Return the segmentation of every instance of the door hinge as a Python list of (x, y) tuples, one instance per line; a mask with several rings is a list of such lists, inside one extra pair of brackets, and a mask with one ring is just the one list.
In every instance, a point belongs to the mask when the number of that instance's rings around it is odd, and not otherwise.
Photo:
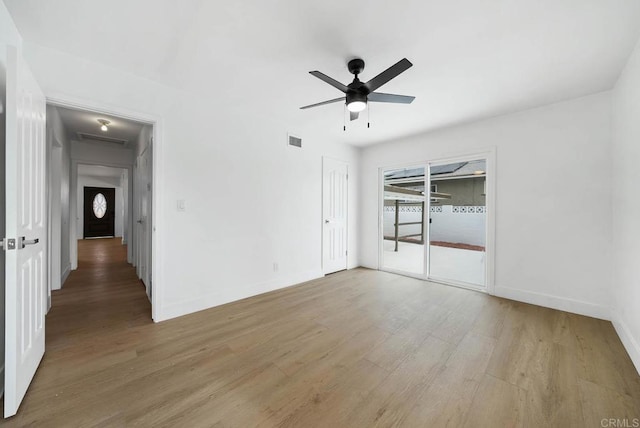
[(16, 248), (16, 239), (11, 238), (6, 240), (6, 238), (0, 240), (0, 249), (7, 250), (5, 251), (11, 250), (15, 250)]

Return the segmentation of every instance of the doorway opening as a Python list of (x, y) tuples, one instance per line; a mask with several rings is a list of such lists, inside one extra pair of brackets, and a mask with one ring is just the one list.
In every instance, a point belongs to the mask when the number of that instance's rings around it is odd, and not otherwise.
[(380, 168), (381, 187), (380, 220), (380, 269), (391, 272), (437, 282), (469, 288), (492, 291), (493, 253), (493, 227), (494, 221), (493, 200), (495, 152), (487, 152), (482, 154), (444, 159), (398, 167)]
[[(66, 281), (79, 266), (79, 258), (83, 261), (82, 269), (102, 269), (98, 264), (90, 261), (91, 257), (98, 258), (113, 255), (113, 263), (121, 263), (121, 255), (125, 254), (124, 262), (133, 266), (149, 300), (152, 296), (151, 269), (152, 200), (150, 191), (153, 181), (152, 159), (153, 124), (120, 117), (115, 115), (56, 104), (47, 104), (47, 124), (49, 176), (48, 189), (49, 193), (50, 257), (49, 270), (51, 290), (63, 289)], [(84, 245), (83, 240), (109, 240), (101, 244)], [(122, 246), (121, 252), (114, 245)]]

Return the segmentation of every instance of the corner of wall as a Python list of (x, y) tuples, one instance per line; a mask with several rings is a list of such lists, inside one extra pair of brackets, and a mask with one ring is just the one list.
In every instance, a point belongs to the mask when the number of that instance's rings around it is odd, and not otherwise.
[(246, 298), (263, 294), (280, 289), (292, 286), (323, 277), (324, 275), (321, 270), (310, 270), (289, 275), (264, 282), (241, 287), (228, 292), (224, 292), (218, 291), (205, 296), (200, 296), (196, 299), (180, 302), (159, 308), (154, 318), (154, 322), (160, 322), (219, 306)]
[(494, 295), (498, 297), (504, 298), (563, 311), (595, 318), (606, 320), (610, 320), (611, 314), (611, 308), (607, 306), (598, 304), (541, 293), (531, 291), (496, 285)]
[(60, 284), (62, 288), (64, 285), (64, 284), (69, 276), (72, 269), (71, 268), (71, 264), (68, 264), (64, 269), (62, 273), (61, 280)]
[(612, 323), (622, 343), (630, 357), (638, 373), (640, 374), (640, 344), (635, 339), (623, 319), (612, 314)]

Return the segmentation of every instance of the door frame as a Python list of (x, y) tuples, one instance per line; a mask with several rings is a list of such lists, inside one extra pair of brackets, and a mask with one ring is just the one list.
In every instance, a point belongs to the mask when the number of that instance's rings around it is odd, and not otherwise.
[[(67, 108), (77, 109), (111, 115), (151, 125), (153, 130), (152, 134), (154, 147), (152, 154), (152, 223), (151, 258), (152, 262), (151, 273), (154, 282), (151, 302), (152, 308), (152, 318), (156, 323), (163, 319), (161, 304), (165, 288), (161, 267), (165, 265), (161, 249), (164, 244), (164, 237), (162, 233), (157, 233), (157, 227), (163, 225), (165, 215), (160, 209), (166, 196), (164, 183), (165, 179), (164, 158), (164, 119), (159, 115), (144, 113), (124, 107), (107, 104), (62, 94), (56, 94), (46, 98), (47, 104)], [(93, 163), (95, 164), (128, 169), (130, 202), (132, 201), (133, 165), (112, 165), (105, 163)], [(72, 160), (71, 183), (71, 189), (77, 189), (77, 164), (92, 164), (91, 162)], [(77, 266), (77, 246), (74, 255), (72, 242), (71, 256), (73, 264), (74, 258)], [(77, 226), (70, 232), (73, 237), (77, 230)], [(78, 208), (70, 206), (70, 210)], [(74, 214), (78, 211), (70, 211)]]
[[(78, 239), (84, 238), (78, 236), (77, 232), (78, 224), (77, 211), (79, 201), (77, 197), (78, 177), (78, 165), (97, 166), (104, 166), (128, 170), (129, 177), (132, 172), (132, 166), (125, 164), (91, 161), (71, 159), (70, 197), (69, 199), (70, 219), (70, 237), (70, 248), (71, 270), (76, 270), (78, 266)], [(127, 204), (130, 206), (132, 202), (132, 183), (129, 179), (127, 184), (128, 190)], [(132, 255), (133, 249), (128, 240), (127, 257), (128, 263), (132, 263)], [(132, 214), (129, 209), (127, 213), (127, 229), (132, 228)], [(128, 236), (131, 237), (129, 229)]]
[[(497, 151), (495, 146), (475, 151), (468, 151), (441, 155), (418, 162), (400, 163), (378, 167), (378, 270), (459, 287), (487, 293), (493, 295), (495, 294), (495, 228), (496, 206), (496, 188), (497, 180), (496, 173)], [(430, 198), (425, 198), (425, 207), (423, 214), (426, 227), (426, 233), (424, 271), (421, 275), (384, 268), (383, 263), (384, 247), (383, 242), (384, 232), (383, 228), (384, 190), (384, 171), (394, 169), (425, 166), (425, 186), (430, 187), (429, 167), (434, 164), (451, 163), (474, 160), (486, 159), (486, 197), (485, 201), (487, 212), (486, 222), (485, 275), (485, 287), (479, 287), (468, 284), (449, 281), (429, 277), (429, 256), (430, 224), (428, 220), (428, 214), (430, 210)]]

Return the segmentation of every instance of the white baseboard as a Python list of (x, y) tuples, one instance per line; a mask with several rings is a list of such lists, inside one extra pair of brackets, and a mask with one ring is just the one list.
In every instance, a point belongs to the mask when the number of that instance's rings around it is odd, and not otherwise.
[(71, 266), (70, 264), (66, 266), (62, 274), (61, 279), (61, 286), (64, 286), (64, 284), (70, 274), (71, 270)]
[(612, 323), (635, 367), (640, 375), (640, 345), (636, 339), (634, 338), (626, 324), (619, 316), (612, 314)]
[(605, 320), (610, 320), (611, 316), (611, 308), (607, 306), (546, 294), (500, 286), (496, 285), (494, 293), (495, 296), (555, 309), (577, 314)]
[(308, 281), (325, 276), (321, 270), (313, 270), (311, 271), (301, 272), (267, 281), (262, 283), (253, 284), (228, 290), (222, 290), (194, 299), (161, 307), (156, 313), (155, 322), (163, 321), (218, 306), (246, 298), (262, 294)]

